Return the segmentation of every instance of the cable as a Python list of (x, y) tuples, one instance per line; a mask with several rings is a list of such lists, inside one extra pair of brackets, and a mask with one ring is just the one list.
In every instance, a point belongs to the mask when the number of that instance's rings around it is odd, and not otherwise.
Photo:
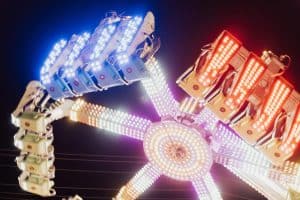
[[(35, 195), (30, 193), (12, 192), (1, 192), (0, 190), (0, 194), (8, 194), (17, 195), (32, 196), (37, 196)], [(112, 197), (98, 196), (81, 196), (82, 198), (87, 199), (108, 199)], [(49, 198), (58, 198), (56, 197), (63, 198), (68, 198), (69, 195), (56, 195), (52, 197), (46, 197)]]
[[(55, 171), (73, 172), (86, 173), (92, 173), (109, 174), (132, 174), (136, 173), (132, 171), (123, 171), (113, 170), (115, 171), (109, 170), (88, 170), (74, 169), (60, 168), (56, 168)], [(0, 164), (0, 169), (1, 167), (14, 168), (18, 168), (17, 166), (9, 165), (4, 165)]]
[[(92, 159), (75, 158), (67, 158), (59, 157), (55, 157), (55, 160), (62, 160), (73, 161), (77, 161), (94, 162), (111, 163), (128, 163), (141, 164), (145, 164), (146, 160), (144, 161), (137, 161), (121, 160), (114, 160)], [(4, 156), (17, 157), (18, 155), (2, 153), (0, 153), (0, 156)]]
[(10, 200), (32, 200), (30, 199), (19, 198), (13, 197), (6, 197), (0, 196), (0, 199), (3, 200), (1, 199)]
[[(88, 187), (70, 186), (55, 186), (55, 188), (65, 190), (84, 190), (101, 191), (117, 191), (121, 188), (103, 187)], [(177, 189), (172, 189), (174, 188), (168, 189), (170, 188), (166, 188), (164, 189), (153, 189), (153, 191), (166, 192), (181, 192), (188, 191), (192, 191), (194, 190)], [(15, 187), (19, 186), (18, 184), (2, 183), (0, 181), (0, 185), (11, 187)]]
[[(119, 155), (115, 155), (101, 154), (103, 155), (99, 154), (83, 154), (67, 153), (55, 152), (56, 155), (62, 155), (73, 156), (86, 157), (84, 156), (89, 157), (108, 157), (125, 158), (129, 158), (144, 159), (144, 157), (138, 156)], [(0, 151), (18, 152), (20, 151), (17, 149), (0, 149)]]
[[(223, 196), (224, 195), (235, 197), (238, 197), (239, 199), (250, 200), (254, 200), (249, 198), (248, 198), (244, 196), (234, 194), (225, 192), (222, 192)], [(29, 193), (11, 192), (4, 192), (0, 191), (0, 194), (12, 194), (17, 195), (32, 196), (36, 196), (34, 195)], [(109, 199), (112, 197), (94, 196), (83, 196), (81, 195), (82, 198), (87, 199)], [(170, 199), (170, 198), (150, 197), (148, 198), (139, 198), (142, 199), (147, 200), (147, 199), (151, 200), (154, 199), (152, 200), (158, 199), (156, 200)], [(54, 197), (58, 197), (65, 198), (69, 195), (57, 195)], [(186, 198), (171, 198), (177, 200), (184, 199), (186, 200)], [(113, 188), (108, 190), (112, 190), (113, 189), (115, 191), (119, 190), (119, 188)], [(173, 192), (175, 191), (170, 189), (170, 190), (167, 191)], [(56, 188), (60, 189), (58, 188), (62, 189), (62, 187), (56, 187)], [(73, 187), (67, 187), (73, 189), (75, 188)], [(161, 191), (159, 190), (153, 190), (156, 191)], [(183, 190), (181, 191), (185, 191), (187, 190)], [(17, 184), (14, 185), (18, 186)], [(49, 198), (51, 198), (50, 196)], [(76, 188), (77, 190), (77, 187)]]
[(141, 164), (145, 164), (145, 162), (137, 161), (129, 161), (123, 160), (125, 161), (117, 160), (100, 160), (88, 159), (72, 158), (65, 158), (55, 157), (56, 160), (62, 160), (77, 161), (95, 162), (111, 163), (130, 163)]
[[(105, 174), (108, 173), (117, 174), (128, 173), (132, 174), (135, 172), (127, 171), (115, 171), (87, 170), (65, 169), (61, 168), (63, 169), (55, 169), (58, 171), (74, 172), (87, 173), (101, 173)], [(120, 189), (118, 188), (102, 188), (96, 187), (98, 188), (88, 187), (70, 187), (58, 186), (57, 189), (68, 190), (83, 190), (106, 191), (112, 191), (110, 190), (116, 191)], [(164, 192), (162, 191), (169, 192), (174, 192), (176, 191), (179, 192), (184, 190), (166, 189), (158, 189), (154, 191), (159, 191)], [(88, 160), (89, 161), (93, 161), (102, 162), (103, 160), (99, 160), (81, 159), (74, 159), (70, 158), (70, 160), (77, 160), (84, 161)], [(231, 196), (240, 197), (238, 198), (249, 199), (238, 195), (227, 193), (222, 192), (224, 193), (222, 194), (227, 194)], [(18, 186), (19, 188), (19, 185), (15, 184), (10, 184), (0, 183), (0, 185), (7, 186)], [(4, 167), (17, 168), (17, 166), (5, 165), (0, 165), (0, 167)], [(0, 153), (0, 155), (11, 156), (15, 156), (16, 155), (4, 153)], [(117, 162), (119, 161), (115, 161), (105, 160), (103, 161), (106, 162)], [(63, 160), (68, 160), (68, 158), (60, 158)], [(135, 161), (130, 161), (133, 163), (138, 163)], [(17, 150), (8, 150), (11, 151), (16, 151), (17, 153)], [(0, 151), (2, 150), (3, 152), (3, 149), (0, 149)], [(129, 161), (125, 161), (127, 163)], [(125, 162), (123, 161), (121, 161), (121, 162)]]

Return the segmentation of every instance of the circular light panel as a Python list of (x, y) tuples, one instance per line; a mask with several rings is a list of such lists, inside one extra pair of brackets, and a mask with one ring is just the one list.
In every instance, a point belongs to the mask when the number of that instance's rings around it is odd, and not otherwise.
[(150, 162), (154, 165), (165, 175), (178, 180), (192, 180), (203, 176), (210, 170), (212, 163), (212, 153), (206, 141), (202, 137), (200, 133), (193, 129), (182, 124), (180, 124), (174, 121), (163, 121), (158, 123), (154, 123), (147, 131), (144, 141), (144, 151)]

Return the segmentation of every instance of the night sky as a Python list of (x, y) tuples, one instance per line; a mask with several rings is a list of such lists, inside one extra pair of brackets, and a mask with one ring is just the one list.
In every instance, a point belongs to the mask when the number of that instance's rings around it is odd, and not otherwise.
[[(213, 41), (223, 29), (227, 29), (243, 42), (244, 46), (259, 55), (263, 50), (268, 49), (278, 54), (289, 54), (292, 58), (292, 63), (285, 76), (299, 91), (300, 87), (299, 71), (300, 59), (300, 28), (300, 1), (238, 1), (234, 2), (226, 1), (220, 2), (212, 1), (204, 2), (178, 1), (120, 1), (17, 1), (7, 0), (0, 3), (0, 40), (1, 58), (0, 87), (1, 91), (0, 102), (0, 199), (41, 199), (22, 191), (17, 184), (17, 177), (20, 172), (15, 166), (14, 159), (18, 153), (13, 145), (13, 136), (17, 129), (10, 124), (10, 113), (14, 110), (24, 91), (27, 84), (30, 80), (39, 79), (39, 73), (40, 67), (55, 42), (62, 38), (68, 39), (74, 33), (93, 30), (108, 11), (115, 11), (129, 15), (142, 15), (148, 10), (153, 11), (156, 18), (156, 35), (160, 37), (162, 44), (157, 56), (168, 79), (169, 84), (177, 99), (181, 100), (185, 94), (180, 88), (176, 86), (175, 81), (196, 59), (202, 46)], [(58, 197), (45, 199), (60, 199), (67, 196), (78, 194), (88, 199), (109, 199), (117, 193), (118, 189), (128, 181), (146, 162), (142, 148), (142, 143), (123, 137), (71, 122), (66, 119), (54, 123), (54, 142), (56, 157), (55, 165), (57, 169), (55, 181)], [(129, 112), (156, 121), (158, 117), (151, 105), (149, 100), (138, 83), (129, 86), (117, 87), (104, 92), (93, 93), (83, 97), (88, 101)], [(213, 167), (212, 172), (225, 200), (238, 199), (264, 199), (263, 197), (218, 165)], [(179, 182), (163, 177), (147, 192), (139, 199), (196, 199), (190, 183)]]

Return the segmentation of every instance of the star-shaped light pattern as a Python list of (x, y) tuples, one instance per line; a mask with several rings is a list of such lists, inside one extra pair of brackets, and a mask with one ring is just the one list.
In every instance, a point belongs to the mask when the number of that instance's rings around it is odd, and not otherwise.
[[(30, 160), (34, 160), (34, 155), (54, 158), (52, 143), (53, 137), (50, 122), (69, 115), (71, 120), (79, 122), (141, 141), (148, 161), (125, 186), (124, 185), (114, 199), (119, 200), (129, 200), (136, 199), (148, 189), (160, 176), (164, 175), (178, 181), (186, 181), (191, 182), (199, 199), (217, 200), (222, 198), (210, 172), (211, 166), (215, 163), (219, 163), (263, 195), (271, 200), (291, 199), (300, 192), (300, 164), (291, 160), (300, 142), (300, 95), (281, 75), (286, 66), (271, 52), (264, 52), (261, 58), (244, 48), (241, 42), (225, 30), (209, 47), (202, 52), (196, 63), (179, 78), (177, 84), (191, 96), (178, 103), (169, 88), (161, 68), (154, 55), (160, 45), (153, 36), (154, 28), (154, 15), (150, 12), (144, 17), (121, 17), (114, 15), (104, 19), (92, 34), (84, 33), (80, 35), (73, 35), (69, 42), (62, 40), (56, 44), (41, 70), (41, 79), (43, 86), (38, 82), (31, 82), (12, 117), (12, 123), (21, 128), (15, 137), (15, 144), (23, 153), (27, 151), (28, 156), (17, 158), (18, 167), (23, 171), (18, 181), (23, 190), (44, 196), (51, 196), (55, 195), (52, 169), (53, 162), (49, 162), (48, 171), (32, 170), (36, 167), (41, 170), (41, 165), (26, 168), (22, 165), (32, 166)], [(126, 113), (86, 102), (80, 99), (73, 101), (64, 98), (80, 96), (86, 93), (110, 88), (119, 85), (128, 84), (140, 81), (161, 120), (155, 122)], [(49, 103), (50, 96), (57, 101)], [(34, 142), (27, 143), (27, 138)], [(36, 184), (38, 179), (42, 184)], [(42, 106), (35, 110), (37, 105)]]
[(123, 200), (136, 199), (143, 193), (162, 175), (164, 175), (179, 181), (190, 181), (198, 195), (199, 199), (222, 199), (221, 195), (210, 173), (210, 168), (214, 162), (221, 164), (266, 197), (272, 199), (285, 199), (289, 189), (300, 190), (300, 171), (299, 164), (291, 162), (285, 162), (282, 166), (277, 167), (270, 163), (264, 155), (246, 143), (235, 134), (232, 130), (222, 123), (218, 121), (217, 116), (207, 108), (203, 108), (199, 114), (194, 114), (190, 112), (192, 107), (201, 106), (198, 102), (191, 98), (186, 100), (185, 103), (180, 105), (174, 98), (167, 84), (164, 76), (158, 63), (155, 58), (152, 58), (145, 64), (150, 73), (150, 77), (142, 81), (142, 84), (145, 89), (161, 119), (160, 121), (152, 122), (149, 120), (98, 105), (87, 103), (82, 100), (77, 100), (72, 109), (70, 115), (71, 120), (80, 122), (142, 141), (145, 153), (149, 161), (125, 186), (123, 186), (115, 198), (119, 200)]

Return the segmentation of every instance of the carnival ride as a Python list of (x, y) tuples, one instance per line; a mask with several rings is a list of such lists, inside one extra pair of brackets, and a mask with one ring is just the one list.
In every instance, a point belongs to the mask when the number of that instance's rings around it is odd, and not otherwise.
[[(41, 69), (41, 82), (33, 81), (29, 83), (23, 96), (12, 116), (12, 123), (20, 128), (15, 137), (15, 146), (21, 151), (20, 156), (15, 159), (22, 172), (18, 179), (21, 189), (42, 196), (55, 196), (54, 183), (55, 171), (54, 162), (53, 131), (51, 123), (66, 116), (73, 121), (82, 123), (141, 141), (148, 161), (127, 184), (122, 187), (113, 199), (120, 200), (136, 199), (163, 175), (179, 181), (190, 181), (200, 199), (223, 199), (210, 173), (212, 163), (219, 163), (236, 175), (267, 198), (272, 200), (291, 199), (299, 199), (300, 185), (300, 164), (295, 160), (300, 140), (300, 96), (286, 80), (281, 76), (289, 64), (290, 58), (286, 55), (278, 57), (270, 51), (265, 51), (261, 57), (247, 50), (237, 38), (225, 31), (211, 44), (206, 46), (195, 63), (177, 80), (177, 84), (191, 96), (178, 103), (170, 90), (159, 63), (154, 56), (159, 47), (159, 40), (154, 37), (154, 15), (149, 12), (143, 17), (119, 16), (114, 13), (102, 20), (92, 34), (73, 35), (69, 41), (60, 40), (53, 48)], [(86, 93), (105, 90), (111, 87), (130, 84), (139, 80), (161, 119), (154, 122), (140, 117), (83, 101), (80, 97)]]

